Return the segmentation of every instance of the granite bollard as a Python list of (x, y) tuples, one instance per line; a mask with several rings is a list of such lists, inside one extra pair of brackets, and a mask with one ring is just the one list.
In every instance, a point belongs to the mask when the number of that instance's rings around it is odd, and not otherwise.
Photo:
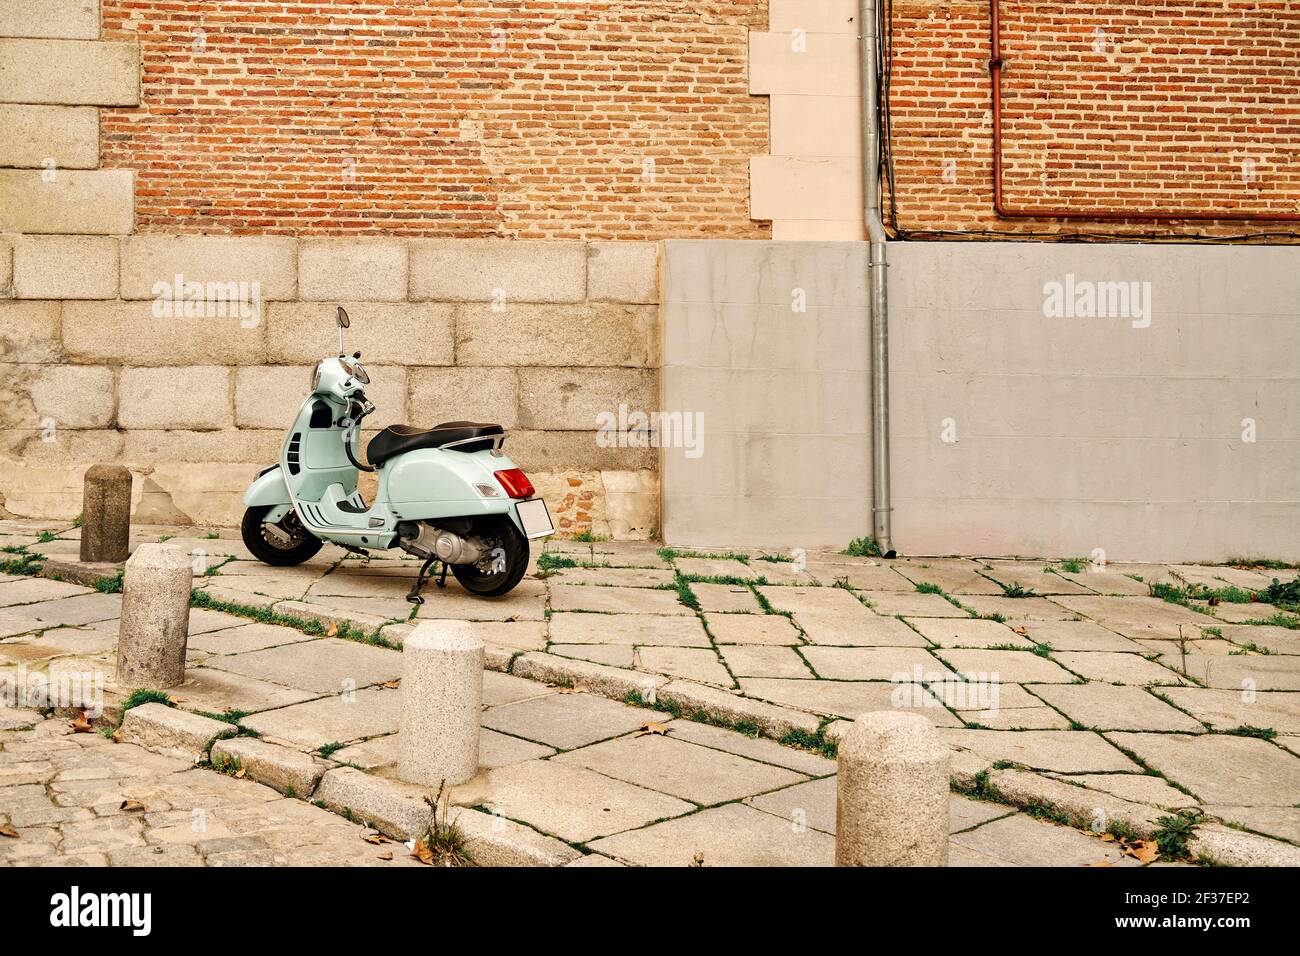
[(80, 558), (81, 562), (114, 563), (125, 561), (129, 554), (129, 541), (132, 475), (128, 468), (118, 465), (96, 464), (87, 469), (84, 476)]
[(398, 742), (398, 776), (407, 782), (436, 787), (444, 781), (450, 787), (473, 778), (478, 770), (480, 721), (483, 691), (484, 643), (468, 622), (445, 620), (420, 622), (404, 642), (400, 728)]
[(118, 638), (117, 681), (119, 687), (160, 689), (179, 685), (183, 681), (187, 646), (192, 574), (190, 559), (178, 547), (162, 544), (145, 544), (138, 547), (125, 566), (122, 607)]
[(895, 711), (862, 714), (842, 737), (838, 752), (836, 866), (920, 867), (948, 865), (949, 752), (930, 722), (921, 715)]

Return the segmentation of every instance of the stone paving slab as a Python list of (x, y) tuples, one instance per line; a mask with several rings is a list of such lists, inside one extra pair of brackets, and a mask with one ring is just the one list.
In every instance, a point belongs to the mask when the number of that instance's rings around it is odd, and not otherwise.
[(308, 641), (311, 637), (293, 628), (257, 623), (244, 623), (243, 619), (231, 618), (235, 626), (189, 634), (187, 641), (187, 648), (191, 657), (195, 655), (218, 655), (237, 654)]
[(735, 644), (740, 645), (784, 645), (791, 646), (803, 643), (799, 631), (789, 619), (781, 615), (713, 615), (706, 614), (705, 618), (715, 642), (719, 645)]
[(566, 766), (553, 759), (513, 765), (488, 772), (482, 782), (475, 781), (465, 789), (471, 796), (452, 795), (455, 801), (470, 800), (514, 820), (525, 820), (542, 831), (567, 841), (590, 842), (600, 837), (643, 826), (654, 821), (690, 813), (694, 808), (692, 804), (670, 796), (620, 781), (580, 767)]
[(710, 558), (676, 557), (673, 562), (678, 572), (684, 575), (703, 577), (721, 577), (753, 580), (758, 578), (761, 572), (738, 560), (722, 558)]
[(311, 691), (289, 687), (212, 668), (191, 666), (186, 669), (185, 682), (169, 691), (173, 699), (187, 709), (219, 713), (229, 710), (251, 713), (272, 710), (312, 700), (321, 695)]
[(808, 571), (825, 586), (846, 585), (856, 590), (871, 591), (888, 591), (911, 592), (915, 590), (915, 585), (892, 567), (885, 565), (871, 565), (853, 566), (837, 565), (821, 562), (816, 562), (808, 564)]
[(1244, 696), (1241, 690), (1209, 689), (1186, 687), (1171, 687), (1160, 690), (1177, 706), (1217, 730), (1229, 730), (1244, 726), (1252, 726), (1276, 730), (1280, 734), (1300, 735), (1300, 699), (1293, 693), (1264, 691)]
[(675, 591), (637, 588), (604, 587), (556, 584), (549, 587), (552, 611), (580, 611), (610, 614), (636, 614), (691, 615), (690, 609), (681, 604)]
[(920, 592), (884, 591), (864, 591), (860, 594), (877, 614), (889, 617), (900, 616), (924, 618), (969, 618), (968, 612), (956, 606), (940, 595)]
[(752, 590), (747, 587), (725, 584), (692, 583), (690, 587), (703, 611), (708, 612), (739, 613), (761, 613), (762, 610)]
[(1032, 621), (1051, 621), (1070, 620), (1077, 617), (1077, 613), (1061, 605), (1056, 598), (1049, 599), (1041, 597), (1011, 598), (1003, 596), (973, 594), (960, 597), (961, 603), (983, 617), (999, 616), (1014, 626), (1024, 625)]
[(331, 743), (348, 743), (397, 731), (400, 717), (400, 691), (368, 688), (349, 695), (327, 697), (253, 715), (243, 719), (242, 724), (272, 740), (286, 742), (300, 749), (310, 751)]
[(493, 708), (484, 713), (483, 726), (563, 750), (568, 750), (634, 731), (649, 722), (661, 722), (670, 718), (660, 712), (630, 706), (589, 694), (554, 694)]
[(674, 573), (670, 570), (660, 570), (644, 568), (598, 568), (569, 568), (557, 569), (551, 579), (552, 584), (654, 588), (673, 585), (675, 578)]
[(862, 619), (872, 617), (871, 612), (846, 589), (831, 587), (812, 587), (764, 586), (757, 589), (776, 610), (796, 613), (825, 614), (841, 614)]
[(737, 677), (811, 678), (815, 675), (798, 651), (791, 647), (760, 645), (728, 645), (720, 648), (719, 653), (731, 674)]
[(1293, 806), (1300, 791), (1300, 765), (1292, 755), (1263, 740), (1236, 736), (1133, 733), (1107, 733), (1107, 738), (1126, 750), (1133, 752), (1148, 765), (1210, 803), (1234, 803), (1234, 794), (1250, 793), (1252, 806)]
[(1032, 649), (1034, 642), (1018, 634), (1011, 627), (995, 621), (975, 619), (918, 618), (910, 621), (912, 627), (933, 644), (945, 648), (985, 648), (1009, 646)]
[[(852, 719), (865, 712), (896, 709), (892, 699), (899, 687), (889, 682), (835, 681), (816, 681), (761, 678), (740, 678), (741, 688), (750, 696), (815, 713)], [(939, 726), (960, 726), (960, 721), (945, 709), (918, 684), (909, 696), (914, 700), (931, 700), (933, 705), (918, 704), (904, 709), (915, 710)]]
[(681, 720), (672, 722), (668, 731), (670, 737), (719, 750), (810, 776), (823, 776), (835, 773), (836, 765), (834, 761), (810, 752), (780, 745), (768, 739), (756, 737), (689, 720)]
[(680, 818), (594, 841), (590, 848), (621, 861), (641, 866), (689, 866), (700, 855), (703, 866), (832, 866), (834, 861), (834, 838), (811, 828), (797, 834), (788, 822), (750, 807), (729, 804)]
[(1111, 652), (1054, 652), (1052, 656), (1065, 667), (1088, 680), (1142, 686), (1150, 684), (1159, 685), (1183, 685), (1191, 682), (1173, 670), (1135, 654)]
[(212, 657), (207, 662), (208, 667), (322, 694), (336, 694), (396, 680), (402, 675), (401, 657), (390, 650), (335, 638), (322, 639), (233, 655)]
[(607, 776), (706, 806), (718, 804), (781, 788), (808, 778), (789, 770), (666, 736), (646, 734), (619, 738), (561, 754), (554, 762), (584, 767)]
[(1147, 653), (1146, 649), (1141, 645), (1091, 621), (1026, 621), (1020, 627), (1028, 639), (1034, 643), (1050, 645), (1053, 651), (1070, 651)]
[(578, 644), (551, 644), (547, 650), (548, 654), (572, 658), (620, 668), (633, 668), (636, 658), (636, 649), (630, 645)]
[(967, 560), (926, 559), (897, 560), (892, 567), (916, 585), (932, 584), (953, 595), (983, 594), (988, 595), (1001, 595), (1005, 592), (999, 584), (980, 573), (977, 565)]
[(1240, 646), (1252, 645), (1262, 647), (1275, 654), (1288, 655), (1300, 655), (1300, 631), (1269, 625), (1221, 625), (1219, 629), (1224, 639)]
[(863, 607), (861, 612), (821, 612), (801, 611), (794, 614), (795, 623), (802, 629), (808, 641), (814, 644), (828, 646), (873, 647), (929, 647), (929, 643), (906, 624), (893, 618), (876, 615)]
[(1020, 683), (1047, 683), (1066, 684), (1077, 680), (1074, 675), (1054, 661), (1024, 650), (943, 649), (938, 656), (970, 680), (989, 679), (989, 675), (997, 675), (997, 679)]
[(1133, 730), (1201, 733), (1206, 729), (1200, 722), (1157, 698), (1142, 688), (1091, 683), (1084, 685), (1037, 685), (1032, 691), (1072, 720), (1092, 730)]
[(976, 754), (989, 765), (999, 761), (1009, 761), (1029, 768), (1064, 773), (1115, 772), (1138, 772), (1138, 766), (1098, 734), (1078, 731), (1035, 731), (1003, 732), (987, 730), (941, 728), (938, 733), (950, 746)]
[(993, 560), (984, 565), (981, 570), (984, 575), (1008, 587), (1019, 585), (1040, 595), (1069, 594), (1087, 594), (1092, 593), (1089, 589), (1054, 572), (1045, 570), (1045, 566), (1042, 562)]
[(637, 669), (729, 688), (733, 686), (732, 677), (720, 661), (717, 652), (711, 648), (693, 648), (642, 646), (637, 648), (634, 657)]
[(804, 655), (820, 677), (830, 680), (893, 680), (899, 675), (906, 675), (900, 680), (929, 679), (940, 680), (953, 674), (938, 658), (924, 649), (905, 647), (837, 647), (809, 646), (802, 649)]
[(616, 644), (691, 647), (711, 647), (708, 636), (698, 618), (661, 615), (558, 613), (552, 615), (549, 624), (550, 639), (555, 643), (574, 644)]

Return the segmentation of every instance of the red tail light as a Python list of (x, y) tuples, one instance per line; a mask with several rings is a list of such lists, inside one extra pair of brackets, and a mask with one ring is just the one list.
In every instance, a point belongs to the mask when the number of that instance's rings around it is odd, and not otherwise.
[(498, 471), (493, 474), (505, 490), (509, 497), (516, 499), (526, 499), (532, 497), (535, 493), (534, 487), (523, 471), (518, 468)]

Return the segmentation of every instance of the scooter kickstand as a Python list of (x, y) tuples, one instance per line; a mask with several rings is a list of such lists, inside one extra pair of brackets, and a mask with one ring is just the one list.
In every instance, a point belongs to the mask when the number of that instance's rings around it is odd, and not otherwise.
[(445, 561), (442, 565), (441, 573), (436, 583), (439, 588), (445, 588), (446, 584), (446, 580), (449, 566)]
[[(406, 599), (411, 603), (417, 605), (423, 605), (424, 599), (420, 593), (427, 573), (430, 566), (438, 559), (431, 557), (423, 563), (418, 573), (416, 580), (408, 594)], [(445, 576), (445, 564), (443, 575)]]

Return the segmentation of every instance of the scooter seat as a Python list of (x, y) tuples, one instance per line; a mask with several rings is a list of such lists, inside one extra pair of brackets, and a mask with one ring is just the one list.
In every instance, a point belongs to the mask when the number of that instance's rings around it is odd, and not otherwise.
[[(498, 424), (466, 422), (447, 422), (428, 429), (423, 429), (408, 425), (392, 425), (377, 434), (367, 446), (367, 455), (370, 465), (376, 466), (395, 456), (418, 449), (443, 447), (454, 442), (466, 442), (456, 446), (455, 450), (470, 452), (492, 448), (494, 436), (503, 435), (505, 430)], [(483, 441), (465, 441), (479, 438)]]

